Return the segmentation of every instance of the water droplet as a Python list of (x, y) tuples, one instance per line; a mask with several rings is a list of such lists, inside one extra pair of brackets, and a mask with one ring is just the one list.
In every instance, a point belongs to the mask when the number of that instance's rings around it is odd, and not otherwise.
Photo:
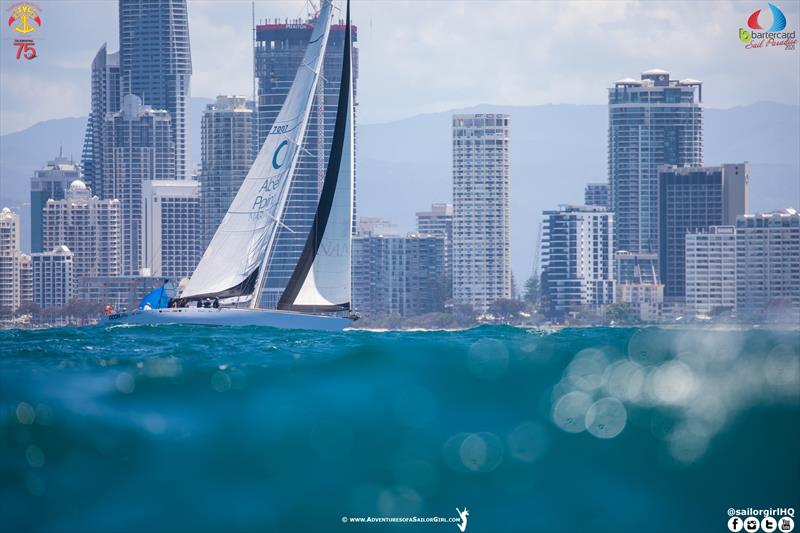
[(223, 372), (217, 371), (212, 375), (211, 380), (211, 386), (214, 391), (221, 393), (229, 391), (231, 387), (231, 379), (227, 374)]
[(585, 430), (585, 417), (588, 410), (592, 404), (592, 400), (590, 396), (584, 392), (579, 391), (575, 391), (566, 394), (560, 398), (554, 407), (552, 417), (555, 424), (565, 431), (572, 433), (578, 433)]
[(699, 426), (689, 423), (684, 423), (675, 429), (669, 438), (669, 451), (671, 456), (678, 462), (684, 464), (689, 464), (698, 460), (707, 450), (709, 443), (709, 436)]
[(672, 405), (686, 403), (695, 393), (697, 385), (693, 372), (687, 365), (679, 361), (671, 361), (657, 368), (654, 372), (652, 380), (652, 393), (659, 402)]
[(625, 426), (627, 421), (627, 413), (625, 408), (621, 401), (616, 398), (611, 397), (607, 397), (597, 401), (588, 409), (585, 419), (585, 424), (588, 431), (595, 437), (606, 439), (614, 438), (621, 433)]
[(631, 360), (641, 365), (645, 366), (656, 365), (670, 358), (671, 350), (671, 338), (668, 332), (663, 332), (656, 329), (641, 329), (632, 335), (628, 345), (628, 355)]
[(459, 453), (462, 463), (468, 470), (476, 472), (490, 472), (497, 468), (502, 461), (503, 455), (503, 446), (502, 442), (496, 435), (486, 432), (469, 434), (463, 441), (459, 449)]
[(42, 450), (37, 446), (32, 444), (27, 447), (25, 455), (27, 461), (31, 467), (36, 468), (40, 468), (44, 466), (45, 462), (45, 456)]
[(608, 367), (606, 381), (605, 389), (609, 394), (618, 398), (624, 401), (637, 401), (641, 395), (645, 381), (646, 375), (641, 366), (631, 361), (624, 360), (619, 361)]
[(149, 377), (156, 378), (165, 378), (177, 376), (181, 371), (181, 365), (179, 360), (173, 357), (156, 357), (147, 360), (144, 365), (145, 374)]
[(121, 372), (123, 373), (118, 374), (115, 380), (115, 384), (117, 389), (120, 393), (126, 394), (130, 394), (134, 391), (135, 387), (135, 378), (130, 374), (126, 372)]
[(608, 364), (607, 358), (602, 351), (593, 348), (589, 348), (579, 352), (575, 357), (568, 367), (566, 372), (569, 379), (575, 388), (589, 392), (593, 391), (604, 385), (605, 381), (605, 371)]
[(445, 443), (442, 450), (445, 463), (453, 470), (460, 473), (475, 472), (488, 472), (496, 469), (502, 461), (504, 450), (502, 442), (496, 435), (487, 432), (475, 433), (467, 433), (463, 432), (451, 436)]
[(778, 387), (796, 386), (800, 380), (800, 359), (789, 346), (781, 344), (772, 349), (768, 355), (764, 363), (764, 374), (767, 382)]
[(20, 402), (16, 409), (16, 415), (17, 419), (20, 423), (25, 425), (29, 425), (33, 424), (36, 415), (34, 409), (31, 405), (26, 402)]
[(467, 358), (467, 365), (471, 373), (479, 377), (487, 379), (495, 379), (505, 374), (509, 365), (509, 353), (504, 343), (495, 339), (482, 339), (477, 341), (470, 346)]
[(513, 458), (519, 461), (528, 463), (537, 461), (542, 457), (548, 448), (549, 438), (546, 430), (542, 425), (535, 422), (524, 422), (512, 430), (509, 434), (506, 440), (509, 453)]

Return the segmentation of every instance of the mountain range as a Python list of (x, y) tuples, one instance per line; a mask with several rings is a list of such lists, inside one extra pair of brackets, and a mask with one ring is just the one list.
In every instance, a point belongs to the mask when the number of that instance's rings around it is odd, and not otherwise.
[[(451, 198), (451, 116), (455, 113), (511, 113), (512, 266), (519, 286), (531, 274), (541, 210), (556, 208), (560, 204), (583, 203), (583, 186), (588, 182), (605, 182), (607, 173), (607, 107), (602, 105), (502, 106), (486, 105), (416, 116), (388, 123), (359, 125), (357, 132), (357, 213), (362, 216), (378, 216), (394, 221), (402, 230), (414, 230), (415, 212), (428, 209), (433, 202), (449, 202)], [(706, 165), (750, 161), (750, 212), (800, 206), (800, 106), (759, 102), (750, 105), (726, 109), (706, 108), (704, 118), (704, 160)], [(43, 121), (23, 131), (0, 136), (0, 205), (18, 207), (28, 201), (30, 176), (63, 147), (64, 154), (80, 159), (86, 117)], [(209, 98), (192, 98), (191, 150), (194, 163), (200, 160), (200, 116)]]

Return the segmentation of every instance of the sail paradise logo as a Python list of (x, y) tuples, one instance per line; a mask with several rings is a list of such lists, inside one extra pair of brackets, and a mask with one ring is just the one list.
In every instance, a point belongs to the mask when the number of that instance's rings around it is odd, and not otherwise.
[(784, 31), (787, 25), (786, 17), (782, 11), (770, 2), (768, 5), (772, 15), (772, 23), (768, 30), (761, 25), (760, 18), (762, 21), (766, 18), (762, 14), (762, 9), (758, 9), (751, 14), (747, 20), (747, 25), (749, 29), (745, 28), (739, 28), (739, 38), (741, 42), (745, 43), (745, 49), (753, 49), (771, 47), (783, 47), (787, 50), (795, 50), (797, 44), (796, 31), (788, 32)]

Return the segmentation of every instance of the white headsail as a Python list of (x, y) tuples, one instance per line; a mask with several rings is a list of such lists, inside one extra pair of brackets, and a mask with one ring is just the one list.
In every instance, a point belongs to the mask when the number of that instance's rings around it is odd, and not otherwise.
[(262, 277), (266, 255), (273, 242), (277, 226), (282, 216), (290, 181), (297, 161), (328, 40), (331, 17), (331, 0), (325, 0), (316, 23), (300, 66), (282, 107), (257, 157), (181, 296), (185, 298), (212, 297), (216, 296), (221, 298), (243, 296), (253, 293)]
[(353, 101), (352, 78), (352, 50), (349, 3), (348, 1), (346, 19), (344, 53), (337, 114), (328, 165), (316, 215), (308, 238), (296, 268), (278, 304), (279, 309), (316, 312), (345, 310), (350, 308), (351, 285), (351, 246), (353, 191)]

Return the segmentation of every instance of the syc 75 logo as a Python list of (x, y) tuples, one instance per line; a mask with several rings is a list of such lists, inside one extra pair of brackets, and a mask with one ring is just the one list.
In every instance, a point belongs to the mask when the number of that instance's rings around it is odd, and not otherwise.
[(13, 42), (16, 52), (16, 60), (31, 60), (37, 57), (36, 45), (32, 37), (35, 31), (37, 33), (42, 25), (41, 8), (34, 3), (26, 2), (19, 2), (11, 5), (8, 9), (9, 17), (7, 20), (7, 25), (15, 38)]
[(772, 17), (771, 25), (766, 30), (762, 23), (770, 18), (759, 9), (751, 13), (747, 20), (747, 28), (739, 27), (739, 40), (744, 43), (746, 49), (754, 49), (772, 47), (782, 47), (786, 50), (795, 50), (797, 44), (796, 31), (785, 31), (787, 24), (787, 20), (783, 12), (773, 4), (768, 3), (768, 7)]

